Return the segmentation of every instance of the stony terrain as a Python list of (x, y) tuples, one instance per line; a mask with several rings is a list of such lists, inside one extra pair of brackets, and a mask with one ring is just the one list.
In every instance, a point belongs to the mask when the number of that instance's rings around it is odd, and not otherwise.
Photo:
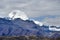
[(19, 37), (0, 37), (0, 40), (60, 40), (60, 37), (56, 38), (52, 38), (42, 37), (30, 36), (21, 36)]

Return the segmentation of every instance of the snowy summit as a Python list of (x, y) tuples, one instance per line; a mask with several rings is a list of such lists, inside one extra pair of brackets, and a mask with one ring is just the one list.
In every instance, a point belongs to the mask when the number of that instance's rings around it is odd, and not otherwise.
[[(8, 15), (10, 19), (11, 21), (11, 19), (20, 18), (23, 20), (25, 20), (29, 19), (25, 13), (19, 10), (14, 10), (10, 13), (8, 14), (10, 15)], [(41, 26), (44, 24), (38, 21), (33, 20), (35, 24), (37, 24)]]
[(13, 10), (10, 14), (9, 12), (9, 16), (8, 14), (9, 18), (13, 19), (17, 18), (21, 18), (23, 20), (27, 20), (28, 19), (27, 15), (23, 12), (19, 10)]

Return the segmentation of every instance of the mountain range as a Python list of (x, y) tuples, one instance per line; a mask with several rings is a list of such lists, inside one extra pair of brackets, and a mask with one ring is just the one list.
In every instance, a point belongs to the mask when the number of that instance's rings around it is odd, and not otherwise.
[[(11, 20), (4, 18), (0, 18), (0, 36), (33, 36), (31, 35), (35, 36), (48, 37), (60, 37), (59, 34), (60, 36), (60, 32), (58, 31), (53, 31), (49, 30), (49, 26), (43, 25), (42, 26), (38, 25), (35, 23), (33, 22), (35, 21), (29, 20), (23, 20), (19, 18), (13, 19), (15, 20)], [(54, 27), (54, 26), (53, 25), (53, 27)]]

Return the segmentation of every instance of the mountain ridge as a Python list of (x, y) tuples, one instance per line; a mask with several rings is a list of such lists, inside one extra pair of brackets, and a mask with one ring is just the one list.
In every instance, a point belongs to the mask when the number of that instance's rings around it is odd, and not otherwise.
[[(60, 32), (52, 31), (49, 30), (49, 26), (44, 25), (40, 26), (36, 24), (31, 20), (23, 20), (19, 18), (17, 18), (13, 20), (9, 20), (4, 18), (0, 18), (0, 36), (33, 36), (31, 35), (39, 36), (52, 37), (56, 36), (55, 35), (55, 34), (60, 35), (59, 32), (60, 34)], [(52, 36), (52, 34), (53, 34), (53, 35)], [(60, 36), (59, 35), (59, 37), (60, 37)]]

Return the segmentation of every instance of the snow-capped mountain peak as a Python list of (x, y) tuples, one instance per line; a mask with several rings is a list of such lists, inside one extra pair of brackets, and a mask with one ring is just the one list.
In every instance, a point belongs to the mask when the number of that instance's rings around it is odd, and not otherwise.
[[(19, 18), (23, 20), (28, 20), (29, 19), (25, 13), (19, 10), (13, 10), (13, 11), (9, 13), (8, 18), (9, 16), (10, 20), (12, 19), (13, 20), (17, 18)], [(32, 20), (34, 23), (40, 26), (44, 25), (43, 24), (43, 23), (38, 21)]]
[(23, 12), (19, 10), (13, 10), (10, 14), (9, 12), (9, 16), (8, 14), (9, 18), (13, 19), (17, 18), (21, 18), (23, 20), (27, 20), (28, 19), (27, 15)]

